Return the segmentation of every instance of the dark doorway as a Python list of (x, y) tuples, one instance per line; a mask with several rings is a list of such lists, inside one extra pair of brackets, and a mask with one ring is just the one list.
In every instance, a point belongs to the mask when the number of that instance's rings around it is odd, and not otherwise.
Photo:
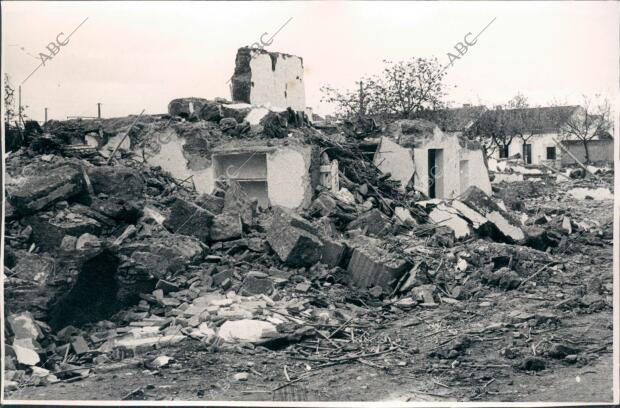
[(523, 147), (523, 156), (525, 164), (532, 164), (532, 155), (531, 144), (524, 144)]
[(442, 169), (442, 149), (428, 149), (428, 192), (429, 198), (441, 198), (443, 190)]

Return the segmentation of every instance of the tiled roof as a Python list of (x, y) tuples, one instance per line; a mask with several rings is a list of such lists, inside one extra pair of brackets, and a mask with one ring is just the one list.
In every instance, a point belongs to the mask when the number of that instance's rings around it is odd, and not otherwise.
[(573, 114), (580, 106), (558, 106), (556, 107), (543, 107), (531, 108), (509, 109), (497, 109), (484, 112), (484, 115), (508, 115), (512, 116), (514, 120), (520, 121), (525, 124), (524, 131), (533, 131), (540, 133), (558, 130)]
[(436, 123), (442, 131), (453, 132), (463, 131), (479, 118), (482, 113), (486, 111), (486, 106), (463, 106), (465, 107), (431, 111), (422, 111), (415, 114), (416, 118), (426, 119)]

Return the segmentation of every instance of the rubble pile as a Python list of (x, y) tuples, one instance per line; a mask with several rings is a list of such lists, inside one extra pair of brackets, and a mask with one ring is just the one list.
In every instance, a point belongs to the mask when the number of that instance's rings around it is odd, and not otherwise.
[[(25, 386), (74, 381), (123, 368), (135, 367), (152, 372), (179, 365), (172, 356), (152, 352), (175, 349), (193, 341), (208, 353), (279, 351), (306, 363), (308, 374), (329, 366), (353, 362), (384, 369), (406, 366), (421, 350), (407, 340), (369, 334), (391, 325), (403, 329), (411, 317), (446, 306), (461, 314), (472, 301), (484, 309), (504, 293), (521, 291), (533, 297), (568, 269), (566, 255), (585, 245), (606, 248), (612, 243), (611, 227), (552, 204), (554, 195), (570, 196), (570, 188), (582, 187), (579, 181), (556, 188), (535, 188), (525, 182), (521, 190), (496, 184), (494, 198), (473, 186), (456, 199), (427, 199), (381, 173), (364, 150), (358, 136), (345, 132), (328, 135), (309, 125), (302, 116), (291, 111), (252, 112), (257, 108), (222, 101), (192, 100), (172, 100), (169, 115), (146, 117), (133, 128), (134, 117), (105, 121), (101, 124), (51, 121), (29, 145), (7, 155), (5, 254), (6, 390), (14, 391)], [(323, 163), (339, 161), (340, 187), (337, 191), (318, 185), (308, 208), (295, 210), (279, 206), (264, 209), (233, 179), (218, 177), (212, 194), (199, 194), (191, 184), (145, 162), (136, 151), (166, 149), (161, 145), (150, 146), (149, 132), (164, 132), (168, 129), (185, 136), (184, 150), (197, 154), (240, 138), (300, 138), (319, 147)], [(457, 361), (479, 340), (474, 329), (452, 337), (426, 354), (432, 359)], [(610, 308), (610, 278), (586, 296), (564, 295), (554, 310), (574, 305), (589, 311)], [(559, 323), (557, 313), (515, 313), (510, 325)], [(525, 356), (524, 345), (505, 350), (505, 355), (524, 356), (513, 369), (537, 370), (549, 363)], [(555, 344), (544, 357), (576, 360), (582, 358), (577, 348)], [(131, 148), (112, 156), (125, 131)], [(91, 146), (89, 150), (65, 148), (76, 144)], [(247, 372), (234, 377), (242, 382)]]

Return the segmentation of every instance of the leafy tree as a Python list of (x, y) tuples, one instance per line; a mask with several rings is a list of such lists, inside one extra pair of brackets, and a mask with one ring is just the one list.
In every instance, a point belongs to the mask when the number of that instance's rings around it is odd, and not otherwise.
[(520, 92), (518, 92), (515, 96), (506, 103), (505, 107), (508, 109), (521, 109), (530, 107), (527, 97), (526, 97)]
[(352, 90), (338, 90), (329, 86), (324, 86), (320, 89), (323, 93), (322, 102), (336, 103), (337, 113), (340, 117), (348, 118), (368, 116), (379, 117), (406, 118), (419, 111), (439, 108), (442, 104), (444, 71), (436, 58), (429, 59), (421, 58), (413, 58), (407, 61), (392, 62), (384, 59), (384, 68), (381, 74), (369, 77), (364, 77), (356, 82), (356, 88)]

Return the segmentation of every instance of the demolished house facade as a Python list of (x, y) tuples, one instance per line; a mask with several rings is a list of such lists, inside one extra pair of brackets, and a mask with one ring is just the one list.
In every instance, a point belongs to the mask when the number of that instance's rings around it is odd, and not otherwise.
[[(5, 291), (7, 392), (16, 392), (21, 386), (76, 382), (119, 369), (167, 370), (176, 346), (193, 343), (198, 357), (222, 352), (244, 360), (232, 372), (229, 363), (191, 363), (191, 357), (178, 355), (175, 370), (184, 364), (199, 364), (213, 378), (221, 374), (255, 379), (273, 382), (271, 362), (290, 354), (305, 356), (303, 371), (313, 374), (334, 364), (364, 362), (385, 369), (406, 371), (418, 366), (424, 374), (437, 367), (455, 377), (472, 378), (468, 366), (451, 363), (480, 347), (485, 355), (488, 344), (471, 335), (426, 344), (434, 334), (412, 340), (421, 327), (432, 333), (438, 326), (455, 320), (500, 339), (519, 331), (546, 330), (548, 321), (556, 324), (568, 301), (550, 310), (506, 310), (507, 323), (489, 325), (484, 312), (468, 312), (490, 306), (516, 308), (515, 303), (501, 302), (501, 294), (519, 290), (543, 297), (551, 280), (572, 269), (561, 264), (571, 246), (589, 240), (605, 250), (611, 244), (611, 222), (591, 222), (565, 210), (543, 208), (544, 203), (569, 196), (570, 192), (549, 192), (529, 210), (522, 205), (532, 194), (528, 187), (492, 189), (480, 146), (427, 120), (395, 120), (362, 137), (351, 137), (342, 125), (321, 129), (312, 126), (306, 115), (302, 58), (243, 48), (238, 51), (232, 83), (232, 99), (179, 98), (170, 102), (167, 114), (84, 121), (50, 121), (29, 136), (29, 143), (7, 154), (5, 214)], [(531, 346), (522, 335), (513, 337), (511, 352), (516, 362), (500, 366), (511, 373), (554, 364), (565, 356), (527, 356)], [(577, 308), (609, 311), (611, 273), (589, 299), (562, 294)], [(268, 361), (265, 365), (247, 366), (248, 354)], [(142, 390), (121, 397), (132, 399), (145, 395)], [(590, 206), (603, 209), (606, 202), (596, 199)], [(379, 333), (388, 325), (395, 330), (389, 336)], [(477, 387), (489, 381), (473, 379)], [(605, 189), (609, 181), (596, 179)]]
[(479, 144), (468, 140), (455, 133), (443, 133), (435, 123), (423, 120), (399, 120), (388, 125), (386, 135), (381, 137), (377, 151), (374, 157), (374, 163), (384, 173), (388, 173), (403, 186), (409, 185), (431, 198), (453, 198), (459, 196), (472, 186), (478, 187), (487, 194), (491, 194), (491, 186), (487, 170)]

